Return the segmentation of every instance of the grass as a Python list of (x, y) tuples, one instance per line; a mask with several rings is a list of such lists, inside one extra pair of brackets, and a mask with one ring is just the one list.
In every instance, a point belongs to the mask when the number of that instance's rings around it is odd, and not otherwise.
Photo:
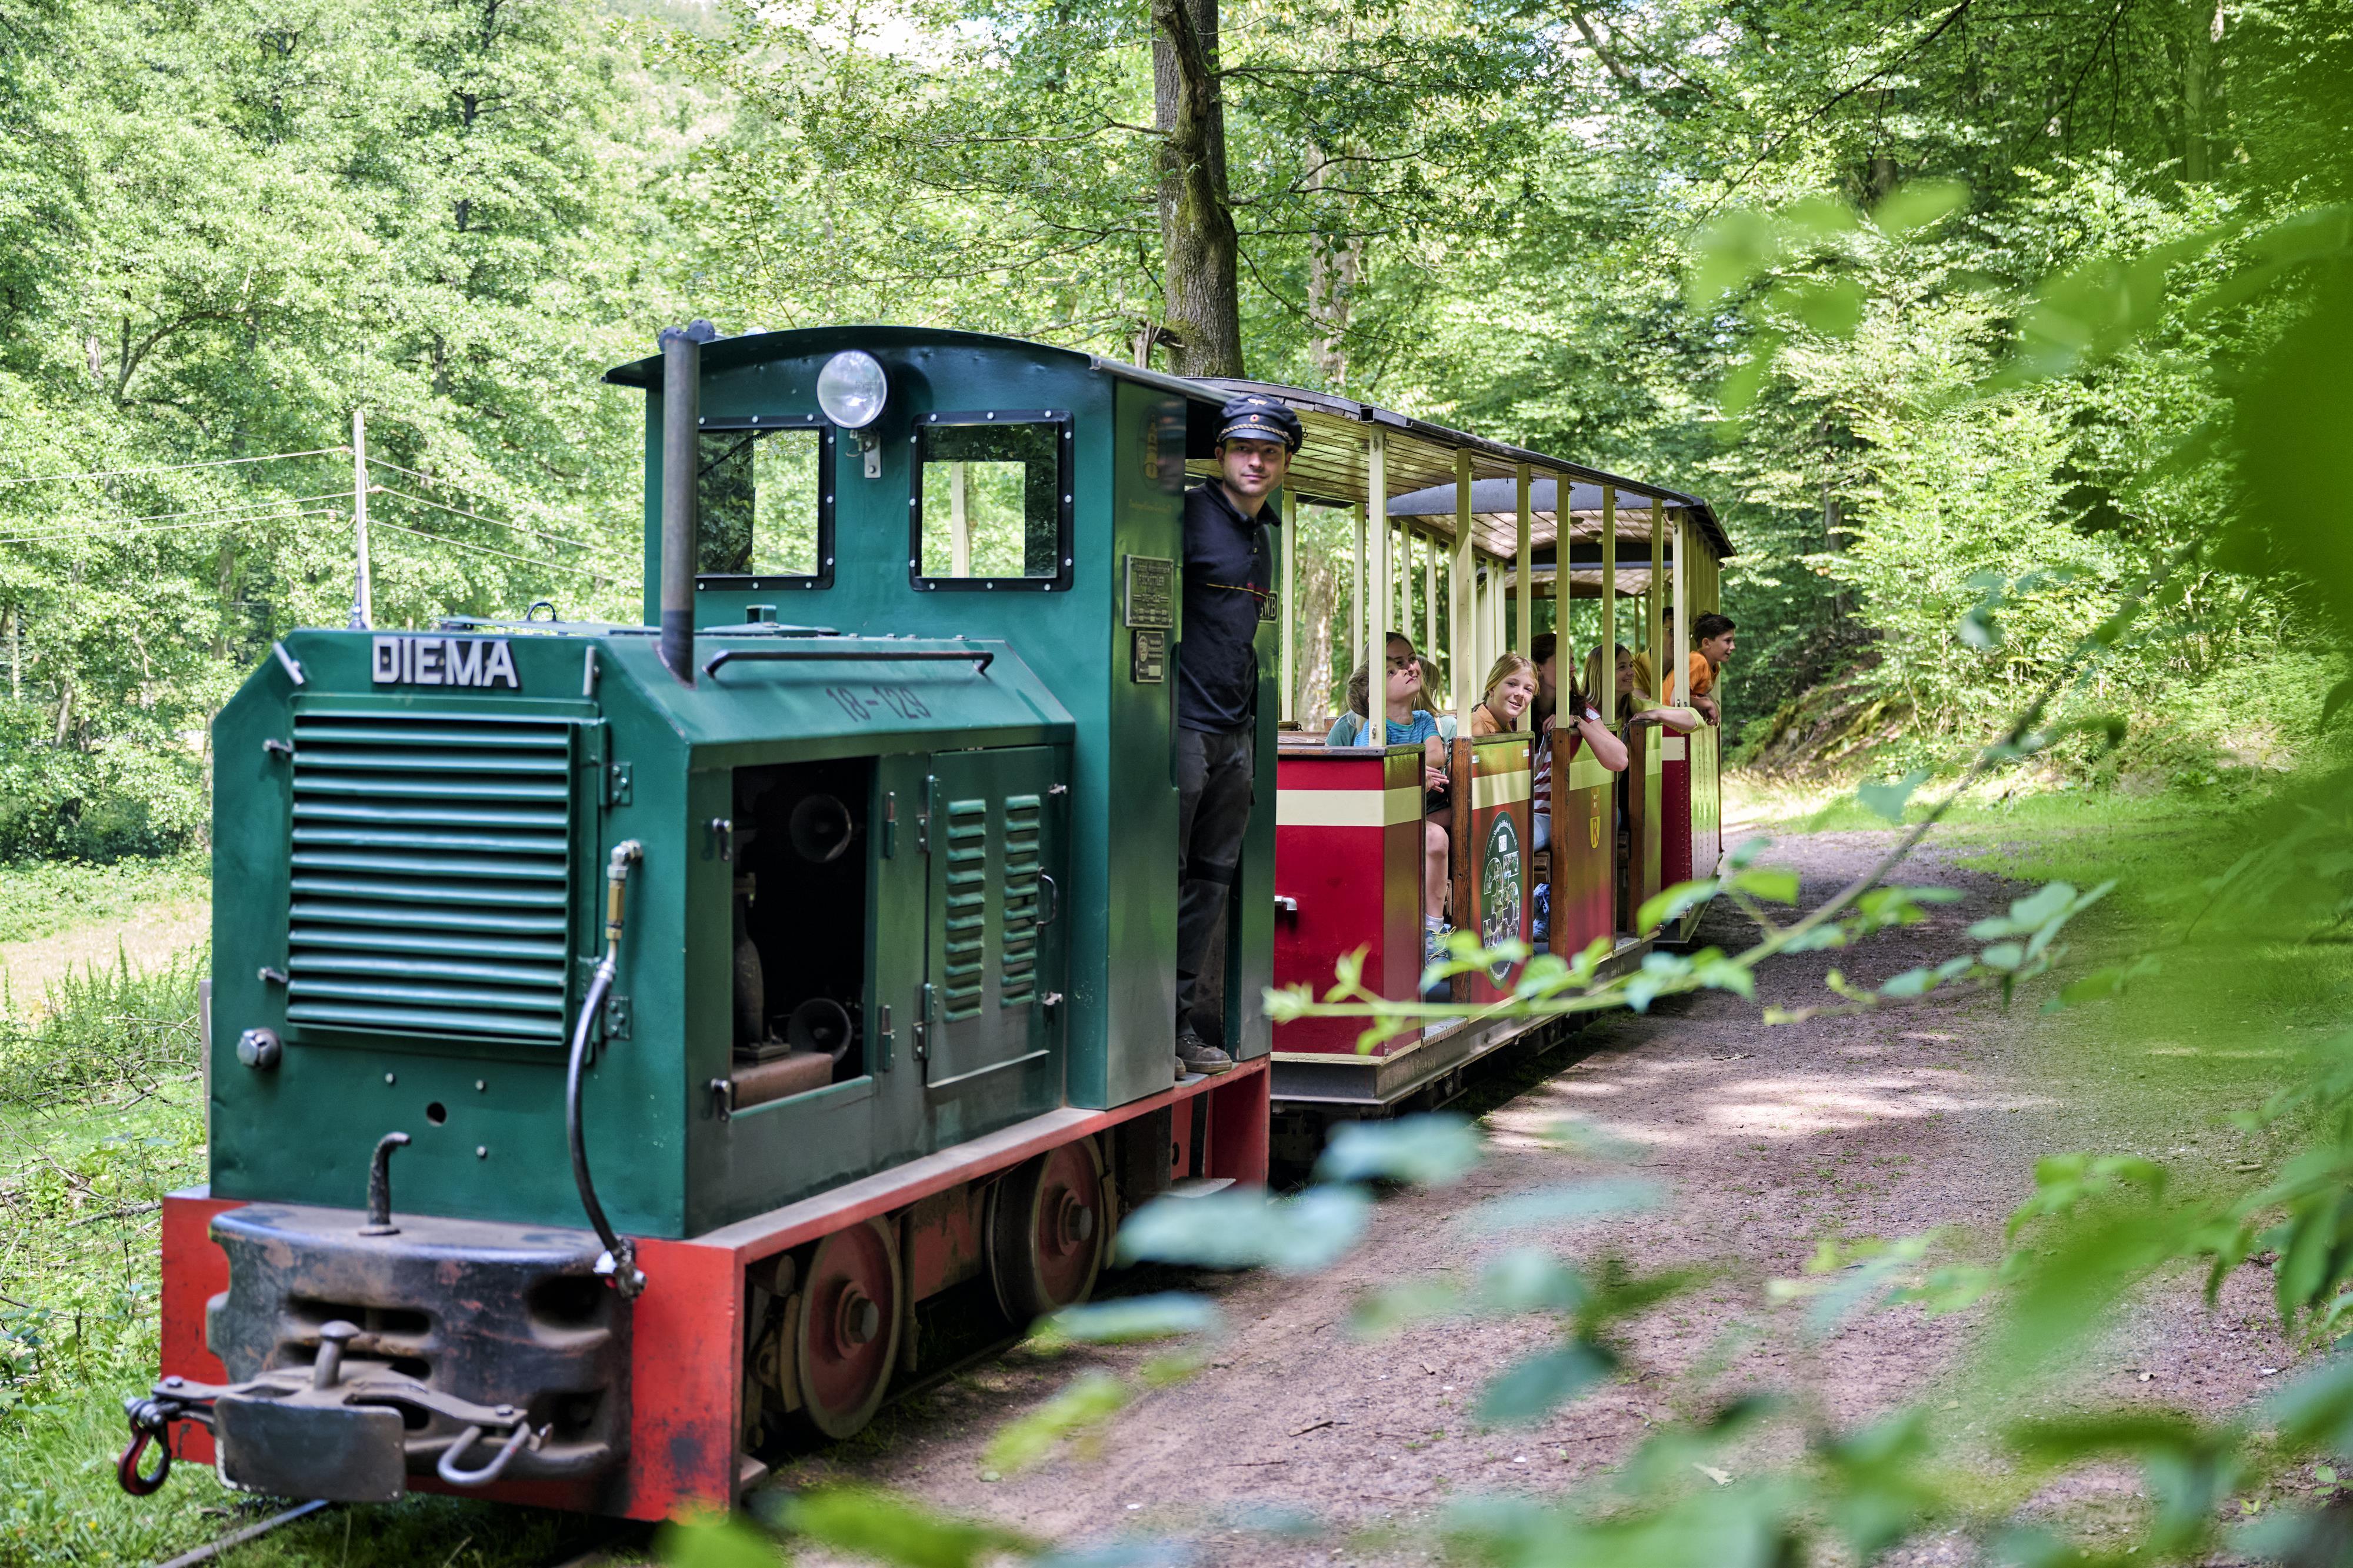
[(209, 863), (207, 855), (198, 852), (161, 859), (126, 860), (105, 864), (73, 861), (21, 861), (0, 865), (0, 943), (31, 941), (56, 934), (77, 926), (123, 921), (143, 907), (202, 902), (209, 898)]
[(215, 1532), (195, 1510), (215, 1500), (190, 1489), (158, 1509), (142, 1509), (114, 1489), (107, 1448), (121, 1427), (120, 1399), (151, 1381), (156, 1355), (156, 1210), (164, 1193), (203, 1178), (203, 1123), (196, 1073), (195, 984), (199, 954), (191, 954), (153, 974), (121, 966), (85, 973), (49, 994), (45, 1017), (34, 1026), (0, 1018), (0, 1563), (139, 1562)]
[[(132, 1500), (116, 1488), (112, 1459), (126, 1439), (121, 1400), (152, 1383), (158, 1356), (158, 1206), (164, 1194), (205, 1180), (204, 1125), (196, 1054), (195, 983), (206, 955), (197, 948), (150, 971), (124, 960), (53, 984), (35, 1024), (0, 1019), (0, 1568), (154, 1563), (282, 1509), (284, 1501), (227, 1493), (201, 1468), (188, 1467), (153, 1498)], [(332, 1563), (343, 1568), (438, 1563), (455, 1568), (543, 1563), (596, 1527), (568, 1516), (459, 1500), (416, 1497), (395, 1505), (337, 1510), (236, 1551), (238, 1567)]]

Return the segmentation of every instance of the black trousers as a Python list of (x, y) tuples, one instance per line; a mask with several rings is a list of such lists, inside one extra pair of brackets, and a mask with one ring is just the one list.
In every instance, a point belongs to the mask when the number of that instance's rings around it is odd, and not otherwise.
[(1254, 734), (1250, 729), (1227, 734), (1180, 729), (1177, 735), (1180, 889), (1178, 930), (1176, 1026), (1181, 1034), (1194, 1006), (1212, 931), (1229, 898), (1252, 808), (1255, 784)]

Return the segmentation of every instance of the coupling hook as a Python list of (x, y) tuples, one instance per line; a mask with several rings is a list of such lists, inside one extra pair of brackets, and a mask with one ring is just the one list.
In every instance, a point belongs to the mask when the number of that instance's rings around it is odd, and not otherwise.
[[(117, 1479), (123, 1491), (141, 1498), (153, 1493), (164, 1484), (172, 1467), (167, 1415), (151, 1399), (133, 1396), (124, 1402), (132, 1440), (117, 1459)], [(151, 1441), (157, 1443), (158, 1462), (153, 1471), (142, 1473), (140, 1458)]]
[(435, 1469), (441, 1479), (451, 1485), (464, 1487), (484, 1485), (497, 1479), (533, 1433), (527, 1420), (518, 1421), (513, 1431), (495, 1456), (480, 1469), (464, 1470), (457, 1463), (482, 1437), (483, 1428), (477, 1425), (469, 1425), (440, 1458)]

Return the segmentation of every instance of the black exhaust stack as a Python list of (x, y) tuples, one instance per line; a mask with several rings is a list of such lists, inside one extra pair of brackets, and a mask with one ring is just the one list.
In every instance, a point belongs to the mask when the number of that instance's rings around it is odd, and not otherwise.
[(659, 647), (663, 663), (682, 684), (695, 684), (693, 626), (698, 509), (700, 350), (717, 337), (711, 322), (698, 319), (686, 327), (663, 328), (657, 338), (663, 353), (663, 401)]

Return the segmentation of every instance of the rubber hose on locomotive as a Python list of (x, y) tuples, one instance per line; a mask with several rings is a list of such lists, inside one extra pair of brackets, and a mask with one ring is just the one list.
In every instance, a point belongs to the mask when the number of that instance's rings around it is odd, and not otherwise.
[(566, 1139), (575, 1186), (590, 1223), (607, 1249), (599, 1271), (608, 1268), (615, 1287), (626, 1297), (635, 1297), (645, 1288), (645, 1275), (636, 1268), (633, 1244), (617, 1235), (596, 1194), (586, 1155), (582, 1109), (582, 1089), (588, 1043), (595, 1020), (603, 1007), (617, 969), (618, 946), (622, 930), (626, 883), (630, 867), (643, 857), (640, 844), (630, 839), (614, 847), (609, 863), (606, 952), (596, 968), (578, 1013), (571, 1041), (565, 1091)]

